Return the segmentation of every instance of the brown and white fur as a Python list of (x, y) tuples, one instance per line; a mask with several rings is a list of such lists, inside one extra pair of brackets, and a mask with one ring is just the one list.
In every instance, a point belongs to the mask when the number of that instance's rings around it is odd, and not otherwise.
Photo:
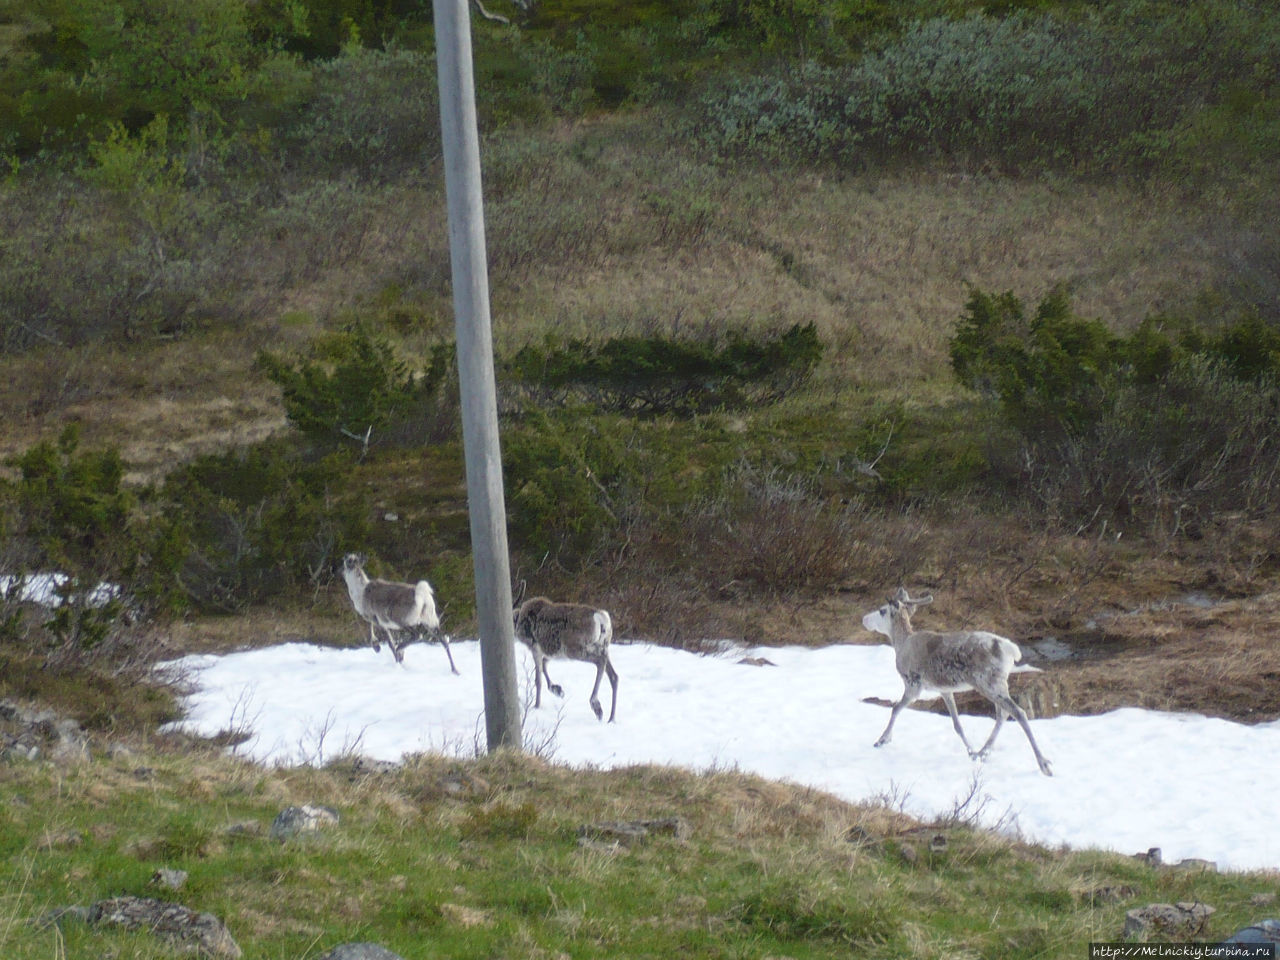
[[(349, 553), (343, 560), (343, 573), (352, 603), (358, 615), (369, 624), (371, 643), (375, 651), (381, 650), (377, 630), (383, 631), (397, 663), (403, 663), (403, 648), (427, 632), (439, 637), (447, 654), (452, 672), (457, 675), (447, 636), (439, 631), (440, 623), (431, 586), (425, 579), (413, 584), (369, 578), (364, 570), (365, 556)], [(409, 631), (409, 639), (401, 641), (395, 636), (401, 631)]]
[[(888, 636), (895, 650), (897, 669), (904, 682), (904, 695), (894, 706), (887, 726), (875, 746), (880, 747), (890, 742), (893, 725), (899, 713), (916, 699), (925, 687), (938, 691), (946, 705), (954, 727), (973, 760), (987, 759), (1007, 714), (1011, 714), (1023, 729), (1032, 748), (1041, 772), (1052, 776), (1051, 766), (1036, 744), (1025, 713), (1009, 694), (1008, 676), (1013, 666), (1021, 657), (1020, 648), (1012, 641), (992, 633), (980, 631), (961, 631), (946, 633), (913, 630), (910, 618), (917, 607), (932, 602), (932, 595), (912, 599), (902, 587), (893, 598), (861, 619), (864, 629)], [(995, 726), (983, 747), (975, 752), (966, 738), (956, 709), (953, 693), (972, 688), (993, 703), (995, 710)]]
[(535, 708), (541, 706), (542, 681), (545, 676), (549, 691), (559, 697), (563, 697), (563, 689), (553, 682), (547, 672), (547, 659), (563, 658), (595, 664), (596, 676), (589, 702), (598, 720), (604, 719), (598, 695), (602, 677), (607, 674), (613, 690), (609, 722), (615, 721), (618, 689), (618, 676), (609, 658), (609, 648), (613, 632), (611, 616), (607, 611), (582, 604), (554, 602), (544, 597), (536, 597), (519, 604), (513, 612), (515, 638), (530, 647), (534, 658), (535, 688)]

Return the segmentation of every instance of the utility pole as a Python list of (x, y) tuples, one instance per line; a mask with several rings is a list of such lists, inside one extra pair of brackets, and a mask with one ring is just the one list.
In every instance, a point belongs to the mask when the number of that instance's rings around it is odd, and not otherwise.
[(494, 368), (468, 0), (434, 0), (434, 16), (458, 362), (469, 511), (480, 640), (488, 750), (503, 747), (521, 749), (522, 741), (515, 668), (511, 589)]

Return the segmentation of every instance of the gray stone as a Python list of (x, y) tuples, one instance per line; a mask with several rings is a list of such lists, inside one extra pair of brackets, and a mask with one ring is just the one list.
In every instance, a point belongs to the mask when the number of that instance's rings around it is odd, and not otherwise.
[(1154, 867), (1162, 864), (1162, 852), (1160, 847), (1150, 847), (1147, 852), (1132, 855), (1134, 859)]
[(182, 905), (148, 898), (122, 896), (96, 902), (90, 910), (89, 922), (95, 925), (107, 924), (120, 926), (128, 930), (147, 930), (183, 953), (199, 953), (217, 958), (236, 960), (242, 956), (242, 951), (223, 923), (211, 914), (196, 912)]
[(360, 943), (350, 943), (339, 945), (317, 958), (317, 960), (405, 960), (397, 954), (377, 944), (364, 942)]
[(671, 817), (667, 818), (635, 820), (631, 821), (608, 821), (595, 824), (585, 825), (579, 828), (578, 836), (629, 845), (643, 841), (652, 834), (663, 834), (672, 836), (681, 841), (687, 840), (692, 831), (691, 825), (683, 817)]
[(188, 873), (179, 869), (159, 868), (152, 876), (150, 882), (154, 885), (161, 886), (171, 890), (180, 890), (185, 884), (188, 878)]
[(1210, 916), (1215, 912), (1215, 908), (1203, 903), (1182, 901), (1174, 904), (1153, 904), (1127, 911), (1123, 934), (1126, 939), (1153, 935), (1170, 938), (1195, 936), (1202, 933)]
[(1222, 942), (1228, 944), (1280, 944), (1280, 920), (1268, 919), (1240, 930)]
[(324, 806), (303, 805), (287, 808), (277, 815), (270, 828), (270, 837), (282, 841), (301, 833), (317, 832), (324, 827), (338, 824), (340, 820), (338, 812), (332, 808)]

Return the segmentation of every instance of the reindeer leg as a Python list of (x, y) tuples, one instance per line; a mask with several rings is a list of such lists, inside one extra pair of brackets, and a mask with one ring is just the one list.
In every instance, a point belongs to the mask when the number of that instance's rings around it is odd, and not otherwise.
[(535, 644), (532, 648), (534, 658), (535, 688), (535, 708), (540, 708), (541, 704), (542, 682), (543, 675), (545, 671), (545, 656)]
[(598, 698), (598, 692), (604, 672), (604, 660), (596, 662), (596, 676), (589, 702), (598, 720), (603, 720), (603, 713), (601, 705)]
[(369, 623), (370, 631), (371, 646), (375, 653), (380, 652), (381, 646), (376, 632), (377, 628), (376, 624), (372, 622)]
[(605, 658), (605, 668), (612, 687), (612, 699), (609, 723), (615, 722), (618, 688), (618, 676), (608, 657)]
[(542, 673), (546, 680), (548, 690), (558, 697), (563, 698), (564, 694), (562, 686), (558, 684), (553, 683), (547, 670), (547, 663), (549, 658), (544, 656), (542, 660)]
[(446, 652), (450, 664), (451, 670), (454, 675), (460, 675), (453, 660), (449, 644), (449, 638), (447, 634), (439, 633), (440, 640)]
[(397, 640), (395, 635), (392, 630), (388, 628), (386, 632), (388, 640), (388, 644), (392, 650), (396, 663), (403, 664), (404, 655), (403, 654), (403, 649), (406, 644)]
[[(996, 702), (997, 716), (1002, 719), (1006, 711), (1012, 715), (1022, 728), (1032, 748), (1041, 772), (1047, 776), (1053, 776), (1050, 763), (1042, 754), (1032, 734), (1028, 719), (1024, 711), (1010, 696), (1006, 694)], [(994, 740), (994, 730), (991, 739)]]
[(977, 755), (971, 746), (963, 730), (961, 723), (955, 704), (953, 693), (945, 692), (941, 694), (944, 703), (947, 707), (953, 723), (953, 727), (960, 737), (971, 759), (976, 759)]
[(905, 681), (904, 693), (901, 699), (893, 706), (888, 724), (881, 736), (875, 743), (874, 747), (881, 747), (891, 741), (892, 731), (893, 726), (900, 712), (917, 699), (922, 689), (922, 684), (918, 681)]

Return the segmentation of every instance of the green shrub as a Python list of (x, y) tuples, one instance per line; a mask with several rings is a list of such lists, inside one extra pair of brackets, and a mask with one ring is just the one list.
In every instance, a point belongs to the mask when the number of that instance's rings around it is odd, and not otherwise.
[(436, 69), (433, 58), (421, 52), (391, 46), (381, 51), (348, 44), (337, 57), (316, 63), (312, 69), (314, 89), (311, 100), (281, 134), (291, 169), (328, 176), (347, 175), (359, 180), (386, 178), (425, 168), (441, 150)]
[(832, 161), (847, 165), (907, 157), (996, 163), (1007, 169), (1146, 167), (1162, 164), (1186, 121), (1235, 86), (1259, 87), (1280, 50), (1280, 27), (1274, 12), (1233, 0), (1206, 0), (1189, 6), (1137, 2), (1118, 4), (1096, 15), (1065, 16), (1018, 12), (999, 17), (976, 14), (960, 19), (941, 17), (916, 23), (851, 64), (802, 63), (759, 75), (740, 77), (703, 98), (697, 117), (699, 135), (721, 154)]
[(1073, 525), (1088, 526), (1104, 522), (1129, 523), (1166, 534), (1197, 534), (1216, 514), (1273, 515), (1280, 500), (1280, 448), (1273, 442), (1280, 428), (1280, 382), (1269, 376), (1259, 381), (1243, 381), (1222, 361), (1196, 353), (1178, 360), (1157, 384), (1145, 385), (1129, 379), (1116, 384), (1106, 416), (1082, 432), (1050, 443), (1038, 438), (1025, 441), (1016, 471), (1019, 486), (1050, 513)]
[(338, 555), (351, 545), (367, 542), (369, 530), (368, 512), (359, 505), (339, 498), (350, 470), (350, 458), (339, 453), (311, 462), (277, 443), (201, 457), (168, 476), (157, 498), (183, 538), (184, 551), (178, 580), (196, 607), (217, 611), (233, 611), (305, 584), (325, 580)]
[(561, 559), (579, 557), (598, 545), (607, 532), (617, 526), (619, 517), (614, 501), (620, 484), (639, 475), (639, 458), (635, 450), (626, 448), (615, 433), (572, 411), (545, 414), (534, 409), (504, 430), (502, 452), (509, 528), (515, 540), (531, 552), (553, 555)]
[(963, 384), (999, 400), (1006, 419), (1025, 434), (1071, 433), (1101, 417), (1106, 401), (1107, 380), (1120, 361), (1119, 341), (1100, 320), (1088, 320), (1072, 316), (1068, 297), (1060, 289), (1043, 298), (1033, 317), (1027, 317), (1021, 301), (1010, 292), (993, 296), (974, 289), (949, 347), (954, 372)]
[[(134, 628), (144, 610), (173, 609), (173, 542), (164, 524), (148, 519), (134, 494), (123, 485), (125, 466), (117, 449), (81, 450), (78, 428), (68, 425), (56, 443), (40, 442), (13, 460), (20, 477), (0, 498), (0, 523), (6, 531), (0, 576), (20, 578), (29, 573), (48, 580), (53, 596), (24, 613), (16, 608), (22, 593), (9, 589), (0, 635), (40, 652), (50, 664), (70, 667), (96, 661), (143, 662), (152, 654), (147, 639)], [(6, 581), (11, 589), (19, 580)]]
[(392, 443), (419, 443), (449, 434), (456, 422), (456, 364), (453, 343), (440, 343), (431, 349), (420, 372), (412, 371), (407, 362), (398, 358), (390, 341), (374, 336), (358, 323), (320, 339), (313, 347), (310, 357), (295, 364), (266, 351), (258, 353), (257, 364), (273, 382), (281, 387), (286, 414), (291, 423), (314, 445), (322, 450), (353, 445), (363, 452), (370, 447)]
[(1043, 299), (1032, 318), (1012, 292), (993, 297), (975, 289), (950, 345), (953, 367), (960, 380), (997, 403), (1004, 423), (1014, 431), (1018, 444), (992, 444), (995, 473), (1072, 525), (1122, 520), (1177, 532), (1219, 510), (1272, 511), (1280, 470), (1280, 454), (1272, 441), (1280, 421), (1280, 331), (1251, 313), (1213, 329), (1151, 318), (1127, 338), (1113, 335), (1098, 321), (1072, 317), (1066, 297), (1058, 291)]
[(549, 341), (542, 346), (526, 346), (503, 366), (507, 376), (530, 389), (542, 400), (572, 396), (592, 402), (607, 410), (636, 412), (648, 415), (694, 412), (775, 402), (790, 393), (807, 378), (822, 356), (822, 346), (813, 324), (795, 325), (782, 334), (764, 340), (733, 333), (724, 345), (654, 335), (613, 338), (601, 343), (575, 339), (562, 346)]

